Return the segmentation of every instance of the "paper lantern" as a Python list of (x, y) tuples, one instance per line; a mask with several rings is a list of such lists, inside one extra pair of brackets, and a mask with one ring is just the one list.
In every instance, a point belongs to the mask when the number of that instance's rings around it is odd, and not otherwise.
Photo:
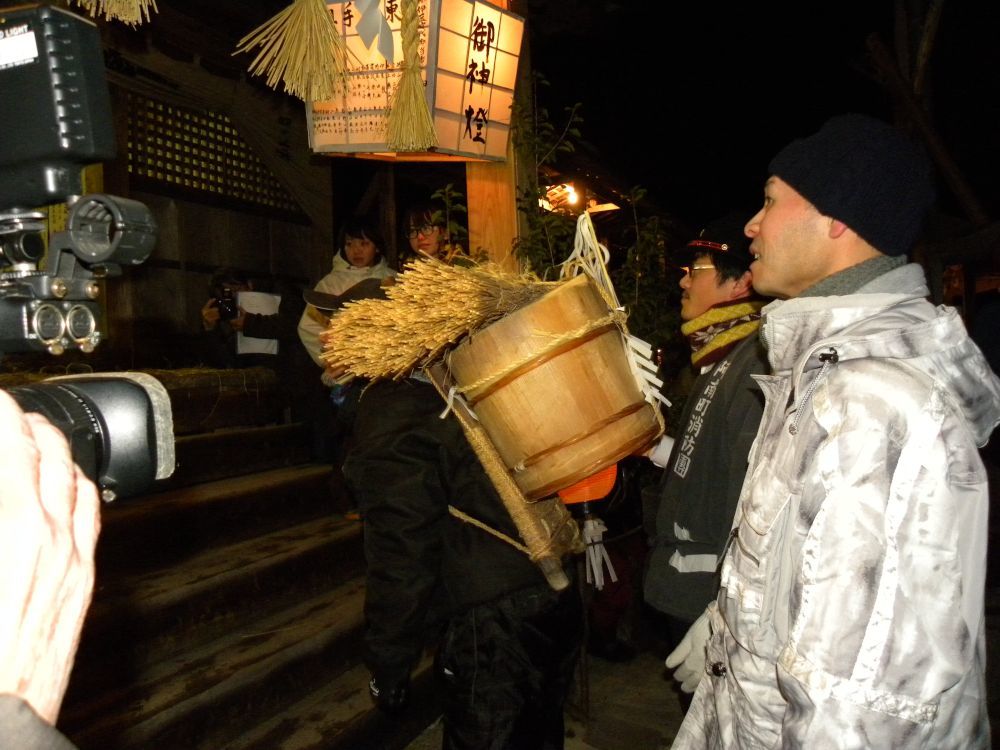
[(367, 3), (355, 0), (327, 2), (336, 25), (344, 37), (349, 55), (346, 90), (333, 101), (312, 102), (307, 108), (310, 145), (314, 153), (343, 154), (398, 160), (505, 160), (519, 55), (524, 20), (492, 4), (475, 0), (419, 0), (421, 74), (437, 138), (437, 147), (425, 152), (390, 152), (386, 143), (386, 127), (392, 94), (401, 74), (402, 49), (399, 0), (379, 0)]

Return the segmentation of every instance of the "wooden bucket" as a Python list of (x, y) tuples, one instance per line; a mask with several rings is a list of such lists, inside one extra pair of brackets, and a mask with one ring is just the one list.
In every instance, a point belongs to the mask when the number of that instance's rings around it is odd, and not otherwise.
[(620, 330), (610, 319), (610, 312), (598, 289), (587, 276), (577, 276), (534, 302), (467, 338), (451, 354), (448, 367), (523, 494), (530, 500), (546, 497), (649, 445), (661, 432), (653, 408), (644, 398), (631, 371)]

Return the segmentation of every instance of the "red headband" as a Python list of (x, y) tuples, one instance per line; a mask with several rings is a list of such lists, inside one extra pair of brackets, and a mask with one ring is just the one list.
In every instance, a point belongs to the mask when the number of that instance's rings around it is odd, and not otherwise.
[(690, 247), (704, 247), (713, 250), (726, 252), (730, 249), (727, 243), (718, 243), (701, 239), (696, 239), (689, 242), (687, 246)]

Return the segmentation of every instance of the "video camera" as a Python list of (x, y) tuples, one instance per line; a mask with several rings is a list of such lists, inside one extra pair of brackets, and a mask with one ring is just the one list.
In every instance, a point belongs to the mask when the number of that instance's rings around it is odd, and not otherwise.
[[(102, 339), (100, 298), (101, 280), (146, 260), (156, 243), (156, 224), (147, 206), (136, 201), (104, 194), (82, 195), (82, 171), (85, 164), (115, 158), (115, 138), (98, 29), (92, 22), (59, 8), (40, 4), (0, 10), (0, 304), (0, 354), (43, 350), (57, 356), (71, 348), (90, 353)], [(104, 500), (134, 494), (172, 473), (175, 460), (170, 399), (162, 385), (150, 376), (137, 373), (108, 373), (55, 379), (9, 390), (24, 410), (41, 413), (66, 434), (79, 467), (100, 487)], [(54, 235), (45, 251), (45, 214), (34, 207), (65, 202), (70, 206), (65, 230)]]

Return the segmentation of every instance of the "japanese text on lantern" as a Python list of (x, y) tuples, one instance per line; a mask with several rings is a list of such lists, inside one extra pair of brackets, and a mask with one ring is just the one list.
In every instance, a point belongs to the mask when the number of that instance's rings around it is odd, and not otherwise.
[[(382, 0), (364, 11), (381, 13), (387, 22), (380, 33), (391, 35), (392, 61), (387, 60), (379, 51), (381, 39), (366, 47), (357, 29), (364, 16), (353, 0), (342, 2), (328, 2), (327, 6), (337, 28), (344, 38), (348, 54), (347, 74), (344, 89), (334, 100), (311, 103), (311, 138), (314, 150), (340, 150), (351, 151), (384, 150), (388, 112), (393, 93), (401, 75), (402, 57), (399, 0)], [(418, 4), (421, 61), (426, 59), (428, 5), (431, 0), (421, 0)]]

